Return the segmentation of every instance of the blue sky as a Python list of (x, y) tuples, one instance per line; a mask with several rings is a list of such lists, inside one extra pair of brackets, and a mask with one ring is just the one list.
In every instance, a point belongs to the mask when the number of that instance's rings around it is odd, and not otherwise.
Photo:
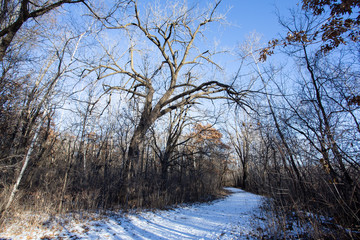
[(232, 7), (227, 16), (227, 21), (233, 25), (225, 28), (221, 37), (221, 43), (228, 45), (239, 43), (251, 32), (255, 31), (263, 35), (264, 41), (268, 41), (276, 37), (278, 33), (282, 30), (278, 23), (278, 19), (276, 15), (276, 9), (279, 9), (280, 15), (285, 16), (289, 14), (289, 8), (296, 7), (300, 0), (223, 0), (219, 11), (223, 11), (228, 8)]
[[(237, 49), (237, 46), (241, 45), (250, 33), (255, 32), (261, 35), (262, 37), (261, 43), (265, 46), (268, 41), (278, 37), (280, 32), (283, 34), (287, 32), (279, 25), (277, 13), (278, 12), (281, 18), (289, 17), (291, 8), (297, 8), (301, 7), (301, 0), (223, 0), (218, 10), (219, 13), (225, 13), (229, 9), (230, 9), (225, 17), (229, 25), (223, 25), (210, 28), (206, 36), (211, 46), (211, 41), (217, 41), (219, 49), (224, 49), (229, 50), (235, 55), (231, 56), (227, 55), (218, 56), (213, 59), (223, 67), (225, 68), (227, 73), (231, 76), (238, 70), (239, 64), (239, 60), (236, 53)], [(193, 0), (193, 1), (201, 4), (213, 2), (214, 1), (202, 0)], [(277, 58), (273, 54), (272, 59)]]
[[(230, 25), (220, 26), (214, 23), (209, 25), (215, 26), (214, 28), (210, 27), (210, 35), (206, 34), (206, 38), (208, 38), (210, 47), (209, 50), (212, 51), (211, 42), (215, 40), (219, 41), (219, 48), (230, 48), (235, 47), (239, 44), (244, 41), (245, 37), (254, 31), (263, 35), (263, 42), (266, 42), (271, 39), (277, 37), (277, 33), (281, 31), (276, 14), (276, 7), (279, 8), (280, 14), (286, 16), (289, 8), (296, 7), (296, 4), (301, 0), (223, 0), (220, 6), (219, 12), (222, 13), (226, 12), (228, 8), (231, 8), (226, 18)], [(236, 59), (236, 53), (235, 56), (223, 55), (215, 58), (215, 62), (220, 64), (224, 69), (225, 74), (221, 73), (215, 77), (220, 77), (216, 80), (227, 82), (227, 79), (231, 82), (235, 73), (238, 69), (240, 63), (239, 59)], [(205, 5), (208, 3), (214, 2), (214, 0), (188, 0), (188, 2), (199, 3), (199, 5)], [(153, 1), (147, 0), (143, 0), (142, 3), (153, 3)], [(209, 77), (213, 77), (212, 72), (209, 72)], [(162, 2), (166, 2), (166, 0), (159, 0)], [(119, 42), (119, 38), (114, 38)], [(225, 77), (226, 79), (222, 79), (221, 77)]]

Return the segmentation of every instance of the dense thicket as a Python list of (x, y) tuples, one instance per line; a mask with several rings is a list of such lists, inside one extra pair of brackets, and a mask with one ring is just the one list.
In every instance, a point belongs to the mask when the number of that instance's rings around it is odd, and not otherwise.
[[(240, 185), (248, 189), (271, 197), (276, 211), (281, 212), (279, 219), (288, 219), (290, 214), (293, 222), (294, 215), (305, 224), (311, 223), (313, 228), (310, 237), (317, 238), (356, 238), (354, 234), (359, 226), (360, 195), (359, 174), (359, 106), (358, 102), (359, 80), (359, 44), (356, 39), (346, 45), (336, 44), (324, 51), (324, 45), (334, 40), (323, 37), (320, 41), (315, 37), (324, 32), (323, 18), (305, 11), (297, 11), (288, 19), (283, 19), (279, 22), (286, 28), (285, 37), (270, 42), (278, 45), (275, 51), (282, 51), (282, 56), (287, 59), (287, 64), (275, 66), (269, 62), (264, 64), (262, 55), (268, 48), (258, 54), (254, 49), (258, 49), (256, 38), (252, 38), (249, 44), (241, 52), (248, 63), (252, 65), (256, 76), (263, 85), (263, 96), (259, 98), (251, 119), (237, 124), (240, 133), (233, 144), (241, 154), (242, 169), (239, 174)], [(330, 222), (347, 227), (353, 231), (340, 230), (335, 224), (329, 228)], [(293, 225), (282, 221), (281, 231), (285, 231)], [(325, 222), (320, 216), (327, 217), (333, 221)], [(319, 214), (314, 217), (309, 212)], [(336, 229), (335, 233), (328, 229)], [(321, 229), (326, 225), (327, 230)], [(354, 33), (353, 28), (350, 33)]]

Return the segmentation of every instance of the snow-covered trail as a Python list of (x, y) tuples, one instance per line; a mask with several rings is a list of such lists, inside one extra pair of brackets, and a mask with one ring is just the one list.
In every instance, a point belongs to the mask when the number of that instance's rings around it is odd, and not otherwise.
[[(71, 221), (66, 224), (62, 224), (63, 228), (60, 232), (56, 232), (47, 231), (45, 236), (63, 239), (149, 239), (153, 240), (158, 239), (247, 239), (255, 232), (253, 216), (259, 214), (259, 207), (262, 197), (234, 188), (227, 188), (234, 193), (224, 199), (218, 200), (209, 204), (198, 204), (177, 208), (173, 210), (169, 210), (150, 212), (143, 212), (135, 214), (118, 215), (110, 216), (94, 221), (78, 222), (80, 221)], [(45, 235), (40, 236), (39, 233), (34, 237), (39, 239)], [(13, 239), (20, 239), (16, 237)]]
[(252, 216), (258, 209), (261, 199), (259, 196), (245, 192), (241, 190), (232, 188), (230, 190), (234, 193), (228, 197), (210, 204), (201, 204), (184, 207), (169, 211), (147, 212), (134, 215), (130, 214), (121, 219), (110, 219), (104, 222), (99, 226), (87, 232), (86, 237), (91, 239), (95, 239), (103, 237), (110, 239), (219, 239), (237, 239), (242, 235), (247, 237), (252, 230)]

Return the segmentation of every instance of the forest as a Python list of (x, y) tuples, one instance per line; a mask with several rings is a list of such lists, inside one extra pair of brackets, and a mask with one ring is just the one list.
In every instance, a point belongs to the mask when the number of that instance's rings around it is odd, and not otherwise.
[[(275, 213), (274, 220), (280, 229), (286, 228), (286, 219), (296, 216), (297, 221), (312, 222), (314, 239), (339, 237), (331, 232), (322, 231), (322, 216), (332, 219), (331, 228), (338, 232), (341, 225), (346, 231), (340, 233), (350, 239), (359, 237), (360, 227), (360, 27), (359, 0), (301, 0), (284, 19), (279, 12), (279, 24), (284, 30), (267, 43), (255, 32), (233, 49), (225, 50), (211, 41), (213, 28), (225, 27), (231, 20), (221, 6), (226, 5), (226, 0), (207, 1), (77, 0), (1, 0), (0, 27), (0, 225), (15, 212), (38, 211), (57, 214), (81, 210), (94, 210), (148, 208), (159, 208), (187, 202), (208, 201), (218, 197), (224, 186), (234, 186), (271, 198), (267, 206)], [(230, 70), (221, 64), (223, 58), (234, 58), (236, 67)]]

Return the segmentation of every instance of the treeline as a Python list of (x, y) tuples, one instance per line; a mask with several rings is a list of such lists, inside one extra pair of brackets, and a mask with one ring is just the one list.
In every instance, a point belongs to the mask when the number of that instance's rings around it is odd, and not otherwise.
[[(238, 174), (238, 184), (248, 190), (271, 197), (271, 209), (275, 212), (273, 224), (282, 235), (274, 235), (278, 238), (288, 238), (286, 231), (292, 229), (292, 220), (311, 226), (308, 237), (316, 239), (357, 239), (359, 230), (360, 192), (359, 178), (360, 174), (359, 155), (360, 138), (359, 119), (359, 45), (356, 39), (348, 38), (358, 27), (343, 29), (343, 35), (334, 32), (343, 22), (333, 26), (334, 34), (319, 41), (318, 36), (328, 30), (322, 17), (307, 11), (294, 11), (291, 17), (280, 21), (285, 28), (286, 35), (269, 43), (269, 47), (260, 53), (252, 50), (260, 48), (257, 44), (259, 37), (253, 34), (247, 44), (242, 48), (241, 57), (253, 68), (252, 73), (263, 86), (262, 95), (256, 99), (251, 117), (239, 117), (235, 124), (227, 129), (241, 168)], [(265, 63), (263, 53), (268, 57), (270, 49), (276, 53), (282, 52), (281, 56), (286, 64), (275, 64), (271, 62), (272, 56)], [(336, 45), (333, 41), (341, 41)], [(341, 40), (335, 39), (341, 35)]]
[(222, 134), (210, 124), (216, 121), (192, 107), (205, 99), (228, 98), (222, 93), (229, 91), (235, 93), (230, 85), (208, 79), (218, 66), (210, 59), (214, 53), (206, 44), (201, 44), (207, 25), (221, 21), (224, 17), (217, 11), (220, 1), (201, 9), (174, 2), (152, 4), (134, 1), (118, 1), (101, 6), (95, 1), (50, 1), (34, 3), (27, 1), (5, 1), (1, 8), (1, 67), (0, 90), (1, 94), (0, 115), (0, 211), (3, 217), (12, 212), (23, 210), (43, 210), (52, 213), (86, 209), (130, 208), (139, 207), (162, 207), (183, 202), (207, 200), (221, 192), (227, 167), (226, 159), (230, 148), (222, 142)]
[[(124, 125), (126, 119), (117, 118), (118, 125), (102, 125), (102, 131), (101, 135), (91, 132), (87, 132), (79, 136), (69, 133), (57, 133), (54, 129), (49, 118), (46, 125), (42, 127), (31, 154), (31, 159), (22, 178), (12, 207), (14, 211), (25, 210), (37, 210), (41, 209), (50, 213), (71, 211), (83, 209), (95, 210), (116, 208), (155, 207), (161, 208), (177, 203), (209, 200), (217, 194), (224, 184), (224, 176), (227, 169), (226, 161), (229, 147), (222, 143), (220, 132), (209, 125), (204, 126), (199, 123), (192, 123), (193, 129), (186, 135), (180, 135), (183, 123), (179, 122), (179, 116), (175, 116), (166, 126), (163, 132), (153, 132), (147, 136), (146, 141), (141, 148), (141, 155), (137, 162), (132, 162), (129, 171), (126, 200), (124, 201), (121, 190), (124, 184), (126, 157), (128, 142), (128, 135), (133, 130), (131, 125)], [(16, 154), (9, 152), (12, 148), (4, 148), (1, 156), (12, 156), (2, 161), (8, 168), (3, 168), (1, 177), (2, 195), (2, 203), (6, 204), (13, 189), (13, 184), (18, 178), (24, 157), (27, 153), (27, 148), (17, 145)], [(20, 127), (9, 132), (7, 137), (3, 132), (1, 136), (8, 139), (10, 134), (16, 135), (14, 142), (18, 143), (22, 140), (21, 129), (26, 122), (22, 119)], [(30, 140), (35, 133), (31, 132)]]

